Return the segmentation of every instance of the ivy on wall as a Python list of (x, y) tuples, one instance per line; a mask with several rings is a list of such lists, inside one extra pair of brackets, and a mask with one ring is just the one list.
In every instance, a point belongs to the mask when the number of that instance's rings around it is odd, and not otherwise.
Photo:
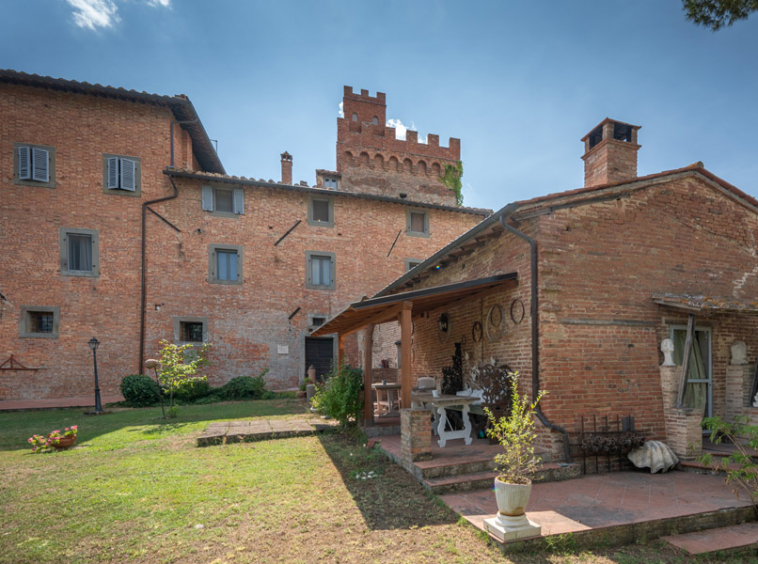
[(445, 165), (445, 169), (444, 174), (438, 178), (443, 184), (455, 193), (457, 205), (461, 207), (463, 203), (462, 186), (461, 178), (463, 174), (463, 164), (460, 160), (454, 165), (449, 164)]

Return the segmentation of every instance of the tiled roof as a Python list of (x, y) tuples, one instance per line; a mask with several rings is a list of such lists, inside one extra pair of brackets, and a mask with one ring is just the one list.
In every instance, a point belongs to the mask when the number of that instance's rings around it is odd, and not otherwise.
[(754, 300), (742, 300), (734, 297), (712, 296), (683, 294), (661, 293), (652, 295), (653, 301), (658, 304), (679, 309), (709, 313), (728, 312), (758, 315), (758, 301)]
[(148, 103), (168, 106), (172, 111), (177, 121), (186, 122), (181, 125), (189, 133), (192, 140), (193, 150), (201, 167), (206, 171), (220, 173), (225, 173), (224, 168), (191, 101), (184, 95), (169, 96), (116, 87), (44, 76), (5, 69), (0, 69), (0, 82), (91, 95), (100, 96), (141, 103)]

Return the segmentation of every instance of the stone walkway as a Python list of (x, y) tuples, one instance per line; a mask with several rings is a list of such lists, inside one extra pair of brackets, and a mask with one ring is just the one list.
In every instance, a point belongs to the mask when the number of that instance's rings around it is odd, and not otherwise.
[(311, 435), (331, 429), (337, 425), (337, 421), (329, 420), (324, 421), (316, 420), (275, 420), (257, 419), (255, 420), (243, 420), (211, 423), (197, 439), (197, 447), (272, 439), (306, 436)]

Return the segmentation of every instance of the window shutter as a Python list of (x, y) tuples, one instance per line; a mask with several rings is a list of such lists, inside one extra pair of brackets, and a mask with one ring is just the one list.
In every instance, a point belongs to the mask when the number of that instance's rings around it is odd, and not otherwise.
[(30, 154), (30, 149), (28, 146), (18, 147), (18, 178), (21, 180), (27, 180), (31, 179)]
[(207, 211), (213, 211), (213, 191), (212, 187), (208, 186), (202, 186), (202, 210)]
[(244, 214), (244, 190), (241, 188), (235, 188), (233, 192), (233, 209), (234, 213), (239, 214)]
[(119, 189), (119, 178), (118, 163), (119, 159), (116, 157), (108, 157), (107, 166), (108, 166), (107, 175), (107, 189)]
[(135, 161), (127, 159), (120, 159), (121, 171), (121, 188), (130, 191), (136, 191), (136, 165)]
[(36, 181), (45, 182), (49, 182), (49, 153), (47, 150), (38, 148), (32, 148), (32, 179)]

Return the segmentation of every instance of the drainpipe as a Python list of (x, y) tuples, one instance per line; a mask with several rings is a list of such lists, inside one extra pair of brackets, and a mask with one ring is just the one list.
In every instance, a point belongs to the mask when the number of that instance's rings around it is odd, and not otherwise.
[[(539, 340), (538, 279), (538, 250), (536, 241), (532, 238), (508, 224), (507, 220), (518, 208), (517, 203), (507, 206), (500, 218), (501, 225), (509, 232), (525, 241), (530, 245), (531, 295), (530, 313), (531, 317), (531, 338), (532, 400), (536, 401), (540, 385)], [(562, 427), (550, 422), (542, 411), (540, 403), (534, 411), (541, 423), (553, 431), (560, 432), (563, 439), (566, 462), (571, 463), (571, 458), (568, 432)]]
[[(142, 206), (141, 229), (141, 301), (140, 324), (139, 357), (139, 364), (137, 374), (143, 374), (145, 335), (146, 301), (146, 285), (147, 281), (146, 268), (146, 216), (147, 210), (150, 205), (174, 199), (178, 197), (178, 190), (173, 179), (170, 175), (168, 176), (173, 188), (173, 194), (169, 196), (143, 202)], [(173, 160), (173, 135), (172, 137), (172, 162)]]

